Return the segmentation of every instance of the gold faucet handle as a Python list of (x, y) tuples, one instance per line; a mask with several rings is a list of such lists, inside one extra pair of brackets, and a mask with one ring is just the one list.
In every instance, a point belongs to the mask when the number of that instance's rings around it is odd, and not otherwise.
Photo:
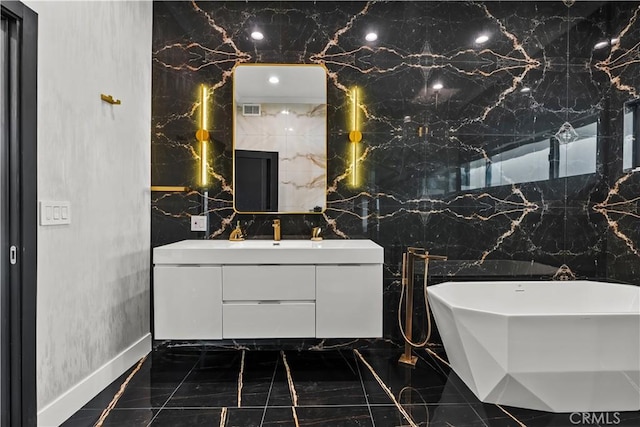
[(240, 226), (240, 222), (238, 221), (236, 228), (231, 232), (229, 239), (231, 241), (240, 241), (244, 240), (244, 235)]
[(312, 233), (311, 240), (314, 241), (320, 241), (323, 239), (320, 234), (321, 234), (321, 228), (319, 227), (315, 227), (312, 229)]

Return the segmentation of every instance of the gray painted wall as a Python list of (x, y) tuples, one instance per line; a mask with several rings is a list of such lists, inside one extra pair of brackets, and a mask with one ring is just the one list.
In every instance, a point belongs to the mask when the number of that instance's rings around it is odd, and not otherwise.
[[(24, 2), (39, 14), (38, 91), (38, 200), (70, 200), (72, 220), (70, 225), (38, 226), (37, 384), (39, 409), (49, 404), (149, 332), (150, 304), (150, 148), (152, 2)], [(122, 105), (112, 106), (100, 100), (101, 92), (122, 100)]]

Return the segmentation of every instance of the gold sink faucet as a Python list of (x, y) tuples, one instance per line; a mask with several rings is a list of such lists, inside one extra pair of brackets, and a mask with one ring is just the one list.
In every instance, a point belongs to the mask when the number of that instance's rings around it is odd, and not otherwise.
[(314, 241), (320, 241), (322, 240), (321, 233), (321, 228), (319, 227), (315, 227), (312, 229), (312, 233), (311, 240)]
[(273, 238), (275, 241), (279, 241), (281, 240), (281, 236), (280, 219), (274, 219), (273, 222), (272, 226), (274, 229), (274, 233)]

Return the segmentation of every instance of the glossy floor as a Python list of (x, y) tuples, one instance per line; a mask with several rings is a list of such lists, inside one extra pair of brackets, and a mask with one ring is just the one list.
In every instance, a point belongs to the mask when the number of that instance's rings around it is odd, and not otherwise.
[(63, 427), (106, 426), (224, 426), (228, 427), (293, 426), (453, 426), (457, 427), (494, 426), (555, 426), (596, 425), (640, 426), (640, 412), (580, 414), (553, 414), (481, 403), (449, 368), (441, 350), (433, 351), (417, 350), (418, 362), (415, 368), (398, 365), (399, 349), (380, 349), (305, 351), (204, 350), (195, 348), (164, 348), (155, 351), (113, 383), (64, 423)]

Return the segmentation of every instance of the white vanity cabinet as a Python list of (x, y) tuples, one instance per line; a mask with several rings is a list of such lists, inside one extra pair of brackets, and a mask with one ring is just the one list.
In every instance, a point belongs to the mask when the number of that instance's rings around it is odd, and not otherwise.
[(382, 337), (382, 275), (383, 249), (370, 240), (327, 240), (320, 242), (288, 240), (277, 242), (259, 240), (238, 242), (207, 240), (189, 240), (154, 248), (154, 338), (174, 340), (211, 339), (330, 338), (367, 338)]
[(366, 264), (362, 265), (317, 265), (316, 270), (316, 337), (325, 338), (382, 337), (382, 300), (382, 264)]
[(222, 339), (222, 268), (218, 266), (194, 265), (155, 265), (154, 270), (154, 335), (156, 339)]

